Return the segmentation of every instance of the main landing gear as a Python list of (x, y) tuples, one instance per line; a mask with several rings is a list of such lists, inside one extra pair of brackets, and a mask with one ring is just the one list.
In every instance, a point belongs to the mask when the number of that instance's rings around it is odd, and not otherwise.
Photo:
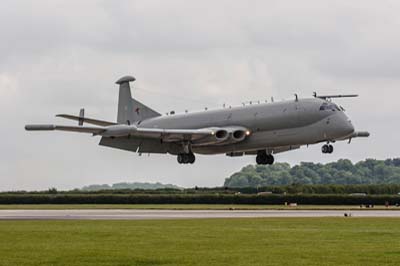
[(181, 164), (193, 164), (195, 161), (195, 155), (192, 153), (181, 153), (183, 154), (178, 154), (177, 159), (178, 163)]
[(326, 144), (327, 145), (323, 145), (322, 148), (322, 153), (326, 154), (330, 154), (333, 153), (334, 149), (332, 145)]
[(260, 165), (271, 165), (273, 164), (275, 160), (273, 155), (268, 154), (264, 151), (259, 151), (261, 152), (258, 152), (256, 159), (257, 164)]

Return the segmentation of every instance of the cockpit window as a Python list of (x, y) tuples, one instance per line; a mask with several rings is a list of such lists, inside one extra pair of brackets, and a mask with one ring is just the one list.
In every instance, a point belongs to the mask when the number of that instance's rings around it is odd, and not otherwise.
[(335, 111), (341, 111), (341, 110), (337, 105), (333, 103), (326, 102), (322, 104), (320, 108), (321, 111), (330, 111), (328, 110)]

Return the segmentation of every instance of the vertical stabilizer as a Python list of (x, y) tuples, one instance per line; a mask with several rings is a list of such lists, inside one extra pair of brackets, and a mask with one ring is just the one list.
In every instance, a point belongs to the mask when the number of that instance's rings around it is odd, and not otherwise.
[(134, 124), (147, 119), (154, 117), (161, 116), (161, 114), (155, 111), (138, 101), (132, 98), (130, 86), (130, 82), (135, 81), (135, 78), (131, 76), (125, 76), (121, 78), (115, 83), (120, 86), (119, 89), (118, 113), (117, 120), (118, 124)]

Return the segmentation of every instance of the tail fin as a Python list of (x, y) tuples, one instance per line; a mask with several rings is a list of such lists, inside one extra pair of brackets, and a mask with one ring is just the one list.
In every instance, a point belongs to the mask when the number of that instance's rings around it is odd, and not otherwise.
[(119, 90), (118, 114), (117, 119), (118, 124), (133, 124), (149, 118), (161, 116), (161, 114), (157, 112), (138, 101), (132, 98), (130, 86), (129, 82), (135, 81), (135, 78), (131, 76), (124, 76), (117, 81), (116, 84), (120, 85)]

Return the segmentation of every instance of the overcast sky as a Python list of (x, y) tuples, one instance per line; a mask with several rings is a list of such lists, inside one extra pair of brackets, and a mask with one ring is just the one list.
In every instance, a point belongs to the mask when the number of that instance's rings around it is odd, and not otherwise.
[(296, 92), (302, 97), (311, 97), (313, 90), (322, 93), (359, 93), (361, 98), (338, 100), (346, 109), (358, 130), (369, 130), (372, 135), (370, 139), (354, 140), (351, 146), (345, 143), (337, 144), (334, 155), (321, 155), (320, 145), (277, 156), (277, 161), (294, 164), (302, 161), (327, 162), (346, 157), (355, 162), (368, 158), (382, 159), (399, 156), (400, 108), (400, 1), (394, 0), (270, 1), (207, 1), (161, 1), (72, 1), (34, 1), (2, 0), (0, 6), (0, 134), (2, 142), (0, 150), (0, 190), (45, 189), (52, 187), (68, 189), (95, 183), (131, 182), (135, 181), (172, 183), (183, 186), (221, 186), (227, 176), (254, 161), (254, 157), (232, 158), (221, 156), (198, 156), (196, 165), (179, 165), (174, 156), (160, 155), (147, 156), (98, 146), (99, 138), (84, 134), (53, 132), (34, 133), (23, 131), (26, 123), (71, 123), (53, 117), (58, 113), (78, 114), (80, 107), (85, 107), (87, 116), (116, 121), (118, 87), (113, 83), (122, 76), (129, 74), (135, 76), (133, 96), (160, 112), (192, 110), (221, 107), (225, 103), (238, 106), (243, 101), (269, 99), (272, 95), (277, 99), (289, 99)]

